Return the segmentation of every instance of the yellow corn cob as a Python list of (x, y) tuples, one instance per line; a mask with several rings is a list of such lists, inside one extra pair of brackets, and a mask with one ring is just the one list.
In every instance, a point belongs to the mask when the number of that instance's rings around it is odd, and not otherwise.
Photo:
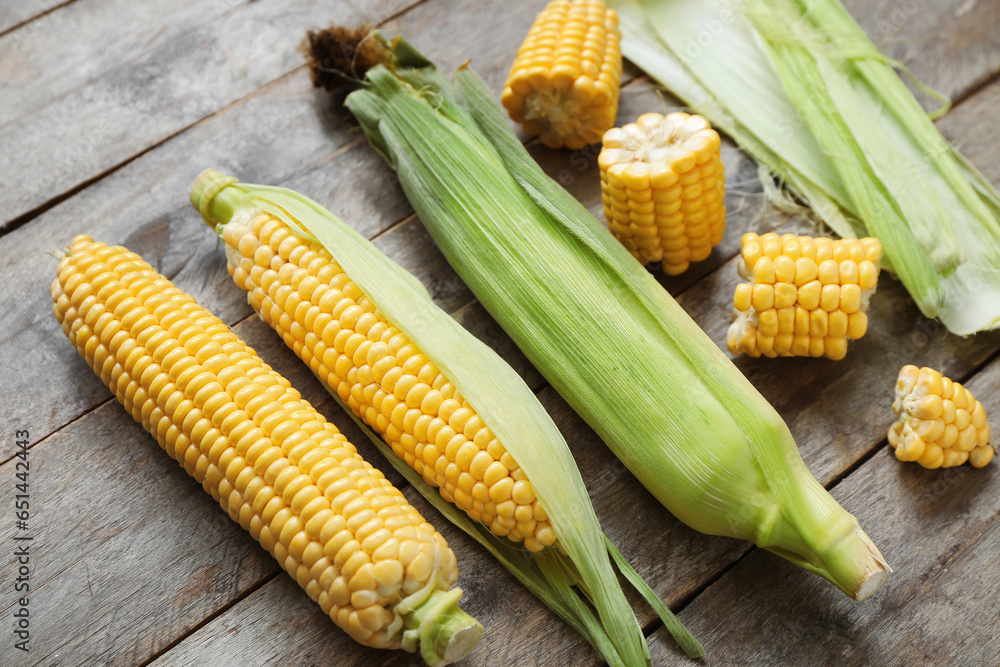
[(617, 111), (622, 64), (617, 14), (600, 0), (553, 0), (537, 17), (519, 50), (501, 97), (502, 102), (513, 120), (521, 124), (526, 133), (539, 136), (544, 144), (553, 148), (567, 147), (574, 150), (598, 141), (606, 130), (613, 127)]
[(828, 238), (769, 233), (760, 236), (749, 232), (742, 237), (742, 260), (739, 266), (740, 275), (751, 282), (738, 284), (733, 298), (737, 315), (728, 331), (727, 348), (734, 354), (744, 353), (755, 357), (800, 356), (825, 357), (839, 361), (847, 354), (847, 340), (861, 338), (867, 330), (869, 300), (876, 287), (883, 248), (876, 238), (832, 240)]
[(975, 399), (969, 390), (932, 369), (906, 365), (899, 372), (892, 409), (900, 417), (889, 429), (888, 440), (901, 461), (915, 461), (925, 468), (946, 468), (963, 464), (967, 461), (977, 468), (985, 467), (993, 459), (994, 449), (989, 444), (990, 428), (983, 405)]
[[(460, 589), (447, 590), (457, 579), (456, 558), (444, 539), (379, 472), (363, 460), (345, 437), (219, 320), (130, 251), (77, 236), (61, 262), (52, 289), (54, 311), (70, 341), (138, 422), (277, 560), (336, 623), (360, 643), (373, 647), (415, 650), (417, 640), (424, 655), (435, 644), (440, 664), (463, 657), (481, 636), (482, 627), (457, 607)], [(419, 627), (421, 611), (442, 604), (447, 611), (430, 619), (434, 625), (450, 624), (439, 638), (425, 636)]]
[(670, 275), (681, 274), (692, 262), (704, 260), (721, 241), (725, 227), (725, 180), (720, 154), (720, 137), (701, 116), (677, 112), (666, 115), (651, 113), (640, 116), (635, 123), (605, 132), (599, 162), (605, 216), (610, 232), (643, 264), (662, 261), (663, 270)]
[(386, 440), (396, 454), (433, 486), (439, 487), (441, 496), (493, 531), (536, 551), (554, 543), (557, 538), (524, 473), (460, 393), (426, 356), (384, 317), (321, 245), (304, 241), (273, 215), (254, 209), (244, 209), (224, 226), (222, 237), (226, 245), (229, 271), (258, 314), (282, 336), (288, 346), (330, 387), (357, 416)]

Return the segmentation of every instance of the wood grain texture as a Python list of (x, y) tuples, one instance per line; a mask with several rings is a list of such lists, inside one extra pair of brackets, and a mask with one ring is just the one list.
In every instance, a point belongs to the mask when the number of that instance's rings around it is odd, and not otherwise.
[[(334, 108), (326, 96), (313, 90), (302, 68), (201, 122), (9, 234), (0, 242), (0, 281), (30, 297), (0, 311), (0, 376), (8, 408), (0, 416), (0, 427), (34, 418), (33, 438), (41, 438), (95, 406), (104, 394), (97, 378), (65, 371), (74, 351), (63, 345), (47, 297), (55, 266), (45, 255), (51, 248), (63, 246), (81, 232), (108, 243), (124, 243), (146, 258), (225, 322), (232, 324), (251, 314), (243, 296), (228, 277), (220, 247), (188, 202), (187, 192), (196, 175), (211, 165), (250, 182), (280, 184), (295, 188), (326, 205), (366, 236), (376, 236), (412, 213), (391, 170), (365, 143), (363, 135), (346, 110)], [(468, 304), (472, 300), (450, 268), (443, 279), (431, 270), (432, 261), (421, 262), (421, 251), (432, 258), (437, 251), (418, 225), (398, 231), (399, 260), (410, 268), (419, 268), (448, 310)], [(399, 29), (414, 30), (446, 20), (444, 14), (477, 6), (470, 0), (458, 7), (434, 3), (419, 6), (398, 19)], [(447, 42), (448, 47), (462, 53), (472, 52), (481, 34), (468, 31)], [(395, 11), (401, 0), (361, 3), (360, 12)], [(513, 53), (522, 37), (511, 28), (494, 34)], [(54, 393), (33, 378), (50, 377), (67, 392)], [(0, 444), (0, 461), (9, 455), (12, 445)], [(489, 19), (499, 25), (500, 9)], [(386, 250), (395, 242), (391, 239), (380, 242)], [(432, 43), (440, 55), (446, 44)], [(0, 164), (0, 183), (8, 172)], [(291, 38), (297, 46), (299, 34)]]
[[(28, 225), (5, 235), (0, 243), (0, 278), (9, 288), (29, 297), (12, 301), (0, 313), (0, 374), (6, 406), (0, 422), (7, 429), (31, 419), (33, 438), (41, 438), (105, 400), (104, 388), (95, 376), (68, 370), (76, 354), (64, 339), (50, 308), (49, 287), (55, 276), (55, 261), (46, 255), (50, 248), (64, 246), (80, 232), (112, 244), (125, 244), (145, 258), (230, 325), (248, 316), (252, 311), (227, 274), (220, 243), (189, 204), (186, 192), (199, 172), (210, 165), (239, 174), (251, 182), (279, 181), (290, 175), (305, 161), (317, 160), (357, 138), (345, 125), (345, 112), (318, 108), (305, 71), (299, 71), (252, 96), (239, 106), (198, 125), (42, 215)], [(5, 442), (1, 454), (8, 457), (12, 448)], [(52, 384), (37, 381), (47, 377)]]
[[(996, 567), (992, 564), (1000, 537), (997, 496), (1000, 491), (1000, 473), (994, 465), (977, 471), (969, 465), (940, 471), (899, 462), (885, 445), (865, 465), (837, 485), (832, 494), (861, 521), (894, 570), (883, 589), (864, 603), (853, 602), (817, 578), (769, 554), (757, 550), (710, 587), (679, 615), (708, 648), (707, 664), (779, 664), (816, 665), (994, 664), (999, 644), (989, 621), (998, 614)], [(967, 385), (983, 403), (995, 426), (1000, 412), (1000, 398), (994, 389), (1000, 384), (1000, 361), (995, 361)], [(682, 664), (668, 651), (673, 643), (659, 630), (650, 641), (655, 664)]]
[(196, 0), (175, 0), (169, 3), (138, 2), (131, 0), (112, 0), (105, 2), (76, 2), (40, 19), (41, 26), (32, 26), (30, 35), (16, 30), (0, 38), (0, 115), (5, 124), (22, 117), (123, 65), (203, 24), (220, 20), (223, 15), (240, 9), (247, 0), (229, 0), (207, 5)]
[[(8, 149), (0, 153), (0, 204), (4, 224), (117, 166), (207, 116), (248, 95), (302, 65), (302, 55), (297, 48), (306, 30), (330, 21), (330, 7), (300, 0), (293, 2), (255, 2), (238, 11), (226, 12), (129, 62), (99, 76), (31, 114), (0, 126), (0, 142)], [(400, 8), (397, 0), (387, 0), (358, 7), (345, 3), (337, 17), (345, 23), (385, 20)]]
[[(954, 99), (961, 98), (1000, 72), (1000, 32), (996, 29), (1000, 21), (1000, 4), (982, 0), (921, 0), (873, 2), (866, 0), (844, 0), (843, 3), (872, 41), (883, 53), (905, 64), (920, 81)], [(918, 93), (928, 109), (938, 108), (940, 102)]]
[[(202, 168), (216, 166), (248, 181), (292, 186), (324, 203), (421, 278), (441, 305), (506, 358), (537, 392), (571, 445), (603, 524), (618, 546), (670, 605), (690, 603), (682, 612), (717, 664), (834, 662), (859, 664), (951, 662), (965, 649), (968, 664), (987, 664), (999, 651), (987, 622), (995, 616), (995, 469), (942, 472), (901, 465), (884, 449), (836, 484), (833, 492), (862, 522), (897, 570), (884, 592), (864, 605), (853, 604), (819, 579), (775, 557), (735, 540), (704, 536), (682, 526), (658, 504), (542, 379), (444, 262), (410, 209), (393, 176), (343, 111), (333, 109), (297, 69), (298, 20), (395, 15), (413, 0), (374, 0), (306, 8), (300, 2), (274, 21), (279, 6), (266, 0), (235, 8), (183, 34), (171, 22), (162, 34), (123, 36), (108, 49), (134, 57), (115, 68), (105, 59), (73, 66), (105, 71), (81, 88), (53, 92), (54, 82), (90, 69), (41, 72), (51, 82), (22, 98), (27, 102), (55, 94), (32, 124), (0, 126), (5, 158), (0, 156), (0, 198), (10, 197), (3, 219), (34, 208), (31, 192), (10, 186), (44, 170), (57, 195), (171, 137), (0, 240), (0, 281), (25, 298), (9, 299), (0, 314), (1, 429), (32, 428), (39, 556), (34, 577), (35, 648), (25, 664), (135, 664), (157, 657), (158, 664), (420, 664), (413, 654), (364, 650), (337, 629), (279, 568), (125, 413), (67, 343), (51, 317), (48, 291), (55, 265), (43, 253), (80, 233), (131, 246), (229, 323), (345, 432), (371, 462), (402, 483), (274, 333), (254, 316), (225, 271), (222, 249), (187, 202), (187, 187)], [(996, 335), (958, 340), (918, 315), (898, 283), (883, 279), (874, 302), (873, 329), (843, 362), (738, 359), (737, 363), (791, 424), (810, 469), (825, 482), (835, 481), (880, 443), (891, 417), (885, 404), (897, 366), (909, 360), (969, 376), (1000, 347)], [(996, 3), (949, 0), (939, 3), (865, 3), (847, 2), (876, 43), (904, 60), (923, 81), (961, 97), (997, 72)], [(458, 554), (464, 607), (483, 621), (488, 634), (467, 664), (598, 664), (594, 651), (485, 554), (406, 488), (405, 492), (447, 536)], [(469, 57), (497, 93), (520, 40), (543, 0), (480, 4), (469, 0), (426, 0), (389, 23), (386, 32), (401, 31), (448, 72)], [(729, 226), (724, 244), (685, 275), (663, 282), (721, 346), (736, 274), (731, 261), (742, 233), (804, 224), (772, 213), (757, 217), (760, 189), (752, 163), (726, 144)], [(1000, 143), (993, 119), (1000, 83), (972, 95), (940, 124), (995, 183), (1000, 181), (995, 159)], [(531, 154), (601, 219), (595, 151), (558, 152), (530, 143)], [(646, 110), (670, 110), (677, 104), (640, 80), (624, 87), (619, 119), (626, 123)], [(655, 664), (683, 662), (661, 628), (652, 640)], [(1000, 383), (998, 361), (969, 383), (982, 396)], [(5, 36), (47, 40), (47, 33), (25, 31), (75, 7), (70, 5)], [(879, 22), (915, 4), (918, 10), (883, 36)], [(635, 605), (650, 630), (659, 626), (648, 607)], [(0, 600), (1, 622), (11, 624), (11, 599)], [(56, 153), (69, 132), (78, 140), (62, 158)], [(209, 76), (229, 78), (217, 89), (205, 85)], [(23, 157), (30, 141), (37, 153), (30, 165)], [(145, 116), (136, 100), (159, 105)], [(8, 582), (12, 564), (4, 562), (0, 577)], [(957, 619), (968, 632), (948, 632)], [(0, 462), (13, 451), (4, 439)], [(0, 475), (12, 478), (9, 460)]]

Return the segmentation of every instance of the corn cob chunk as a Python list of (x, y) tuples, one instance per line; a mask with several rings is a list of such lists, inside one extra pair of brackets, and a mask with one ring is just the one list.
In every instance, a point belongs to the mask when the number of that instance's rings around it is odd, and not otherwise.
[(990, 428), (983, 405), (975, 399), (969, 390), (932, 369), (906, 365), (899, 372), (892, 409), (899, 417), (889, 429), (888, 440), (901, 461), (915, 461), (925, 468), (946, 468), (963, 464), (967, 461), (977, 469), (986, 466), (994, 457), (994, 448), (989, 444)]
[(614, 126), (618, 102), (622, 63), (617, 15), (600, 0), (553, 0), (537, 17), (519, 50), (501, 97), (501, 101), (513, 120), (521, 124), (526, 133), (539, 136), (544, 144), (553, 148), (567, 147), (574, 150), (598, 141), (604, 132)]
[(828, 238), (769, 233), (760, 236), (749, 232), (742, 237), (742, 259), (738, 269), (741, 276), (751, 282), (738, 284), (733, 298), (736, 316), (727, 333), (727, 347), (732, 354), (745, 353), (754, 357), (802, 356), (825, 357), (838, 361), (846, 355), (848, 339), (860, 339), (867, 330), (869, 300), (876, 288), (882, 253), (881, 243), (875, 238), (833, 240)]
[(701, 116), (676, 112), (666, 115), (651, 113), (640, 116), (635, 123), (612, 129), (605, 133), (599, 161), (605, 217), (611, 233), (643, 264), (662, 261), (663, 270), (670, 275), (681, 274), (694, 262), (704, 260), (721, 241), (725, 227), (725, 179), (720, 154), (720, 137)]
[(385, 439), (394, 452), (448, 500), (494, 532), (537, 552), (557, 540), (544, 510), (535, 498), (531, 484), (517, 464), (460, 393), (426, 356), (389, 322), (321, 245), (304, 241), (273, 215), (245, 208), (223, 227), (222, 237), (226, 245), (229, 270), (237, 285), (246, 291), (251, 305), (282, 337), (288, 346), (327, 384), (358, 417)]
[[(370, 647), (415, 649), (415, 642), (435, 644), (445, 663), (463, 657), (481, 636), (482, 627), (456, 606), (461, 589), (448, 590), (457, 580), (456, 558), (444, 539), (377, 470), (364, 461), (345, 437), (219, 320), (130, 251), (77, 236), (60, 264), (52, 290), (55, 315), (73, 344), (130, 413), (230, 514), (261, 543), (336, 623), (359, 642)], [(429, 620), (443, 630), (439, 639), (422, 637), (419, 621)], [(427, 611), (444, 603), (444, 613)]]

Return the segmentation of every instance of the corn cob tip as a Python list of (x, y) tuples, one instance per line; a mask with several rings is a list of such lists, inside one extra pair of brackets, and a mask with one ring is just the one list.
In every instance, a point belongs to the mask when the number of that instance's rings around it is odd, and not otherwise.
[(207, 225), (214, 229), (217, 225), (227, 223), (239, 205), (241, 197), (237, 192), (226, 193), (227, 196), (219, 196), (223, 189), (232, 184), (239, 183), (237, 179), (212, 168), (203, 171), (197, 178), (192, 186), (189, 194), (190, 200), (195, 209), (199, 211)]

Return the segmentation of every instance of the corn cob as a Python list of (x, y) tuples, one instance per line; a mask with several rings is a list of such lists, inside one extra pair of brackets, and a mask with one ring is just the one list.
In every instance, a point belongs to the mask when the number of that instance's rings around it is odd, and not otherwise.
[(450, 588), (457, 580), (456, 558), (444, 539), (377, 470), (364, 461), (345, 437), (220, 321), (132, 252), (77, 236), (58, 267), (58, 277), (51, 287), (55, 314), (72, 343), (135, 419), (267, 550), (341, 628), (362, 644), (378, 648), (420, 648), (428, 664), (445, 664), (465, 656), (480, 638), (483, 628), (456, 605), (462, 590)]
[(602, 0), (553, 0), (537, 17), (519, 50), (502, 94), (502, 102), (513, 120), (521, 124), (526, 133), (539, 136), (544, 144), (553, 148), (567, 147), (574, 150), (599, 141), (603, 132), (613, 127), (617, 110), (622, 64), (617, 14), (607, 8)]
[(643, 264), (662, 261), (663, 270), (670, 275), (681, 274), (694, 262), (704, 260), (721, 241), (725, 227), (725, 180), (720, 154), (720, 138), (703, 117), (679, 112), (664, 115), (653, 113), (643, 114), (636, 122), (605, 132), (599, 162), (605, 217), (610, 231)]
[(248, 294), (248, 302), (306, 364), (323, 380), (360, 419), (382, 437), (403, 460), (448, 500), (499, 535), (537, 551), (557, 541), (545, 511), (535, 498), (530, 481), (464, 397), (438, 369), (400, 330), (391, 324), (321, 245), (302, 239), (275, 216), (250, 207), (237, 213), (220, 231), (226, 245), (227, 267), (236, 284)]
[(882, 250), (880, 242), (874, 238), (836, 240), (804, 236), (748, 233), (742, 237), (742, 258), (738, 271), (750, 282), (737, 285), (733, 304), (737, 314), (727, 333), (727, 348), (734, 354), (745, 353), (754, 357), (800, 356), (825, 357), (838, 361), (846, 355), (848, 339), (860, 339), (867, 330), (869, 300), (876, 287)]
[[(533, 392), (507, 363), (435, 304), (422, 284), (319, 203), (285, 188), (247, 184), (210, 169), (202, 173), (191, 188), (191, 202), (223, 240), (233, 277), (248, 293), (248, 300), (310, 367), (400, 473), (446, 517), (485, 548), (542, 601), (582, 634), (613, 667), (648, 663), (648, 648), (614, 569), (648, 601), (688, 655), (696, 658), (705, 651), (603, 534), (569, 446)], [(398, 54), (410, 48), (400, 39), (392, 44)], [(600, 620), (595, 619), (584, 598), (595, 607)], [(524, 546), (537, 553), (526, 559)]]
[(895, 390), (895, 399), (891, 407), (899, 417), (889, 429), (888, 440), (901, 461), (915, 461), (925, 468), (946, 468), (963, 464), (967, 461), (977, 469), (986, 466), (993, 458), (994, 450), (990, 443), (990, 428), (984, 407), (969, 390), (932, 369), (906, 365), (900, 371)]

